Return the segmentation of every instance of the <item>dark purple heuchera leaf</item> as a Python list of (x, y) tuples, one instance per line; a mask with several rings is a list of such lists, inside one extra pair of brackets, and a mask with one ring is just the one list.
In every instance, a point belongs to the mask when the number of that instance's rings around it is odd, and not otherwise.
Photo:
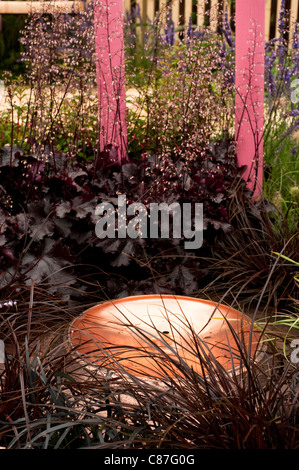
[(117, 258), (111, 262), (111, 265), (115, 267), (127, 266), (131, 264), (132, 259), (134, 259), (135, 255), (135, 248), (134, 243), (132, 240), (128, 240), (125, 246)]
[(170, 275), (170, 279), (173, 284), (173, 288), (176, 290), (178, 284), (181, 290), (187, 294), (185, 295), (190, 295), (195, 292), (198, 287), (198, 283), (197, 283), (194, 275), (189, 268), (183, 265), (177, 265), (174, 269)]
[(66, 218), (61, 219), (55, 218), (54, 221), (55, 226), (57, 233), (66, 238), (70, 236), (72, 232), (72, 220), (65, 217)]
[(66, 215), (69, 214), (72, 209), (72, 205), (70, 201), (64, 201), (56, 205), (55, 206), (55, 212), (58, 218), (65, 218)]
[(6, 244), (7, 240), (5, 236), (6, 235), (0, 234), (0, 246), (4, 246)]
[(1, 166), (10, 166), (10, 164), (13, 166), (18, 166), (19, 164), (19, 159), (21, 155), (23, 155), (21, 148), (16, 145), (14, 145), (11, 149), (11, 145), (7, 144), (1, 149), (0, 154), (0, 162)]
[(137, 183), (136, 178), (140, 177), (139, 172), (139, 168), (137, 164), (135, 163), (127, 163), (123, 165), (122, 166), (122, 174), (123, 178), (127, 181), (128, 184), (133, 184), (132, 182), (133, 178), (134, 180), (135, 185)]
[(31, 183), (41, 183), (42, 181), (42, 174), (46, 168), (46, 164), (45, 163), (40, 161), (34, 160), (30, 165), (28, 169), (28, 181)]
[(97, 241), (97, 246), (100, 246), (104, 253), (120, 253), (122, 252), (122, 248), (126, 243), (126, 241), (119, 239), (109, 239), (108, 238)]
[(217, 230), (221, 230), (225, 233), (229, 233), (231, 230), (232, 229), (231, 224), (217, 220), (209, 218), (206, 218), (205, 221), (206, 224), (210, 224)]
[(70, 286), (75, 283), (75, 277), (66, 268), (69, 264), (66, 259), (69, 255), (65, 247), (63, 251), (60, 242), (47, 238), (45, 242), (44, 250), (40, 259), (36, 259), (32, 254), (26, 253), (23, 259), (22, 268), (23, 272), (28, 271), (29, 278), (26, 282), (30, 285), (30, 281), (33, 280), (35, 284), (46, 283), (50, 284), (48, 290), (51, 292), (58, 292), (61, 288), (64, 294), (67, 292), (67, 286)]
[(76, 214), (76, 217), (80, 219), (85, 218), (88, 216), (92, 216), (94, 213), (97, 205), (98, 199), (99, 198), (93, 197), (92, 196), (85, 198), (83, 196), (79, 196), (73, 199), (72, 202), (72, 210), (74, 210)]
[(7, 228), (7, 213), (6, 211), (2, 209), (2, 206), (0, 209), (0, 233), (4, 233)]
[(40, 201), (36, 202), (32, 202), (27, 205), (28, 213), (28, 232), (35, 241), (43, 240), (46, 237), (52, 237), (54, 233), (54, 223), (51, 216), (50, 208), (51, 204), (45, 197)]
[(88, 175), (87, 172), (82, 169), (78, 168), (79, 169), (72, 170), (67, 172), (67, 176), (70, 180), (72, 182), (71, 184), (75, 186), (79, 192), (82, 191), (82, 186), (79, 185), (76, 180), (81, 177), (83, 176), (87, 176)]

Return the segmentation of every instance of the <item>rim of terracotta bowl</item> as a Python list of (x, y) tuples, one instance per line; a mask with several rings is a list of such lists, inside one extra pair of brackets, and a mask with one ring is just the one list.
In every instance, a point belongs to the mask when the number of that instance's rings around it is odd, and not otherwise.
[[(261, 334), (254, 327), (250, 318), (232, 307), (209, 300), (177, 295), (165, 294), (155, 294), (151, 295), (140, 295), (121, 298), (113, 300), (103, 301), (84, 311), (77, 317), (72, 320), (68, 328), (68, 342), (75, 351), (76, 357), (81, 360), (86, 364), (99, 367), (106, 370), (116, 373), (120, 371), (116, 368), (112, 368), (111, 363), (105, 367), (105, 359), (108, 355), (101, 353), (101, 348), (111, 350), (115, 348), (119, 349), (123, 348), (123, 357), (119, 356), (121, 362), (128, 363), (128, 352), (136, 351), (137, 344), (126, 345), (119, 343), (115, 343), (109, 342), (109, 334), (111, 338), (118, 331), (118, 337), (122, 335), (122, 330), (125, 331), (126, 339), (131, 330), (123, 324), (128, 313), (123, 313), (120, 307), (126, 304), (134, 303), (142, 300), (148, 303), (152, 300), (157, 302), (160, 299), (161, 304), (154, 303), (153, 306), (165, 309), (163, 301), (171, 300), (177, 303), (181, 311), (183, 319), (188, 319), (188, 314), (181, 309), (179, 302), (192, 302), (193, 306), (196, 304), (210, 308), (209, 320), (204, 322), (205, 326), (202, 330), (203, 333), (207, 326), (211, 326), (212, 320), (217, 320), (219, 327), (219, 322), (220, 318), (214, 316), (215, 313), (222, 314), (222, 320), (221, 324), (227, 327), (221, 332), (217, 331), (218, 339), (222, 339), (226, 336), (233, 338), (227, 323), (237, 320), (241, 324), (243, 339), (241, 344), (248, 350), (248, 343), (246, 339), (252, 338), (250, 358), (254, 357), (259, 362), (265, 353), (265, 348), (262, 342), (260, 342)], [(167, 335), (164, 329), (161, 333), (154, 325), (151, 330), (156, 334), (158, 332), (159, 338), (153, 335), (153, 343), (157, 344), (155, 340), (158, 340), (158, 346), (163, 350), (171, 357), (171, 346), (180, 349), (176, 354), (185, 356), (182, 358), (190, 365), (190, 356), (178, 341)], [(120, 318), (115, 317), (112, 327), (95, 320), (96, 314), (100, 311), (110, 307), (115, 308), (120, 311)], [(227, 354), (223, 363), (219, 361), (228, 372), (234, 371), (238, 373), (245, 368), (238, 364), (239, 355), (234, 356), (232, 363), (230, 360), (231, 351), (227, 350)], [(130, 371), (131, 375), (160, 379), (161, 375), (153, 375), (153, 369), (149, 368), (151, 360), (147, 359), (148, 366), (143, 366), (138, 363), (138, 374)], [(213, 348), (219, 349), (214, 336), (214, 343), (212, 338), (207, 352), (212, 351), (213, 355)], [(206, 338), (212, 334), (214, 330), (208, 331), (201, 337), (201, 331), (198, 335), (203, 341), (207, 343)], [(201, 374), (195, 367), (201, 368), (199, 360), (195, 361), (196, 356), (192, 355), (193, 359), (193, 367), (201, 376)], [(99, 330), (105, 330), (100, 340), (98, 333), (91, 333), (92, 328)], [(229, 342), (225, 344), (218, 340), (218, 345), (224, 345), (227, 349)], [(174, 318), (178, 318), (178, 313), (174, 314), (170, 312), (166, 316), (174, 315)], [(191, 333), (190, 327), (187, 331), (183, 327), (183, 331)], [(143, 331), (142, 325), (136, 331)], [(178, 374), (164, 374), (174, 377)], [(245, 332), (243, 329), (244, 324), (248, 328)], [(173, 327), (167, 318), (168, 326)], [(139, 318), (143, 325), (145, 320)], [(213, 326), (215, 330), (216, 323), (214, 322)], [(162, 332), (163, 338), (159, 337)], [(108, 313), (108, 324), (109, 322), (109, 311)], [(85, 322), (85, 327), (81, 329)], [(131, 338), (135, 335), (130, 334)], [(126, 369), (125, 364), (122, 368)], [(112, 319), (114, 315), (110, 314)]]

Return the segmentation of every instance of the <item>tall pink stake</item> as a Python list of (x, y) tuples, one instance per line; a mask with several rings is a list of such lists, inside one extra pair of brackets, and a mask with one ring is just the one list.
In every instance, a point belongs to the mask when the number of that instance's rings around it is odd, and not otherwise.
[(97, 79), (99, 110), (100, 134), (100, 151), (107, 151), (107, 159), (108, 163), (121, 163), (128, 160), (127, 149), (126, 103), (125, 76), (124, 47), (123, 16), (123, 0), (95, 0), (95, 35), (97, 62)]
[(243, 176), (248, 183), (248, 186), (257, 196), (262, 188), (263, 174), (263, 136), (264, 122), (263, 118), (264, 112), (264, 70), (265, 48), (265, 0), (236, 0), (236, 97), (235, 101), (236, 115), (236, 125), (235, 129), (237, 145), (237, 153), (239, 166), (246, 165), (247, 167)]

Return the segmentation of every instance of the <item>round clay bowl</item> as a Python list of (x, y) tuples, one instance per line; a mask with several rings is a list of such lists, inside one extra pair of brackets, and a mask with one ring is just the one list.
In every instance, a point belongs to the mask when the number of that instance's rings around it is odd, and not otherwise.
[[(205, 361), (214, 358), (227, 370), (240, 368), (240, 346), (246, 356), (250, 350), (251, 357), (260, 351), (259, 333), (253, 328), (249, 319), (233, 308), (205, 300), (182, 296), (164, 295), (150, 295), (130, 297), (105, 302), (87, 310), (72, 322), (69, 331), (69, 340), (71, 345), (82, 359), (110, 370), (118, 371), (122, 368), (136, 376), (162, 377), (160, 375), (177, 376), (180, 372), (175, 363), (186, 363), (199, 374), (203, 374), (203, 362), (199, 360), (200, 355)], [(241, 339), (238, 348), (234, 333)]]

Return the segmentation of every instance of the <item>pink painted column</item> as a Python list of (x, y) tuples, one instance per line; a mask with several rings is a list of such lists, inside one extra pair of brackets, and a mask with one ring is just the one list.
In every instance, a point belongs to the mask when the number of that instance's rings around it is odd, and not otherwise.
[(237, 153), (239, 166), (248, 165), (243, 176), (248, 183), (248, 187), (253, 190), (255, 194), (259, 193), (262, 187), (263, 177), (263, 136), (264, 122), (263, 118), (264, 114), (264, 70), (265, 48), (265, 0), (236, 0), (236, 97), (235, 101), (236, 119), (235, 129), (237, 145)]
[(125, 75), (123, 23), (123, 0), (95, 0), (95, 34), (97, 61), (97, 81), (99, 106), (100, 138), (100, 150), (107, 152), (107, 163), (121, 163), (128, 160), (127, 149), (126, 103)]

